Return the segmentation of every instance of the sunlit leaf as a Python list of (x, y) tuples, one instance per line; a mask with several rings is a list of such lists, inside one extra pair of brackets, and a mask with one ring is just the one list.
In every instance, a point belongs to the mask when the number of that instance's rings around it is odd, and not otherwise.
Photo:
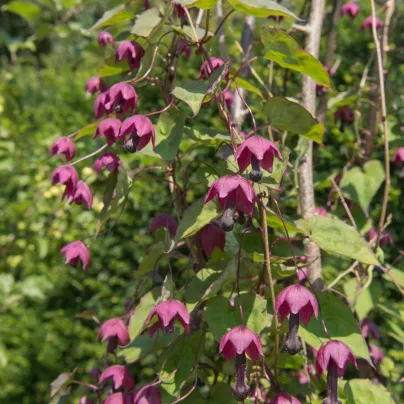
[(98, 29), (109, 26), (119, 23), (128, 21), (134, 18), (134, 12), (128, 9), (126, 4), (121, 4), (105, 12), (101, 18), (89, 29), (93, 30)]
[(365, 379), (353, 379), (345, 383), (344, 390), (347, 398), (347, 404), (394, 404), (395, 402), (391, 396), (391, 395), (381, 383), (374, 384), (371, 380)]
[(146, 38), (150, 36), (150, 35), (156, 28), (160, 23), (162, 19), (157, 8), (150, 8), (138, 16), (133, 27), (131, 32), (132, 34)]
[(197, 115), (201, 107), (202, 103), (209, 88), (208, 84), (202, 81), (189, 81), (184, 83), (180, 86), (175, 87), (172, 92), (175, 97), (184, 102), (191, 108), (194, 115)]
[(295, 19), (299, 18), (292, 12), (287, 9), (276, 2), (271, 0), (227, 0), (234, 9), (256, 17), (263, 18), (270, 16), (278, 16), (289, 17)]

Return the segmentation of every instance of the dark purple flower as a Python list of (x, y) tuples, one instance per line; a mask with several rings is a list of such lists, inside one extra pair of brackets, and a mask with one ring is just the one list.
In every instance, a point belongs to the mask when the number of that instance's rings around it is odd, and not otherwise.
[(94, 404), (94, 401), (87, 397), (88, 396), (84, 396), (80, 398), (78, 404)]
[(349, 15), (348, 16), (352, 18), (350, 19), (355, 19), (358, 14), (359, 14), (360, 10), (359, 6), (354, 2), (348, 2), (342, 6), (341, 12), (341, 16)]
[(260, 181), (262, 177), (261, 166), (270, 173), (272, 173), (274, 157), (276, 155), (279, 160), (283, 161), (283, 157), (277, 147), (271, 142), (259, 136), (251, 136), (239, 145), (235, 154), (235, 158), (237, 161), (241, 175), (251, 162), (252, 169), (250, 173), (250, 179), (255, 182)]
[(62, 201), (65, 195), (69, 195), (74, 192), (77, 186), (78, 180), (78, 175), (74, 167), (67, 165), (63, 165), (54, 170), (51, 176), (51, 183), (53, 186), (57, 184), (62, 184), (66, 186), (65, 192), (62, 197)]
[(133, 404), (161, 404), (161, 395), (160, 391), (156, 386), (150, 385), (146, 385), (141, 388), (135, 392), (133, 402)]
[(111, 152), (108, 152), (104, 153), (99, 157), (97, 159), (94, 163), (93, 167), (95, 171), (96, 171), (98, 175), (100, 174), (103, 167), (106, 167), (109, 172), (111, 173), (117, 171), (119, 166), (122, 165), (122, 162), (117, 155)]
[(104, 91), (98, 95), (94, 103), (93, 110), (94, 108), (94, 114), (96, 119), (99, 119), (105, 114), (110, 112), (106, 110), (105, 104), (107, 103), (108, 97), (108, 91)]
[(158, 304), (154, 307), (145, 321), (145, 325), (150, 325), (154, 317), (158, 318), (156, 322), (152, 323), (148, 330), (149, 335), (153, 336), (155, 332), (159, 329), (168, 334), (174, 333), (174, 324), (176, 320), (183, 326), (184, 330), (188, 333), (190, 330), (190, 316), (184, 304), (177, 300), (171, 299)]
[(125, 366), (119, 365), (114, 365), (107, 368), (101, 375), (99, 381), (100, 385), (103, 382), (108, 379), (113, 379), (114, 389), (116, 390), (122, 387), (126, 390), (131, 390), (134, 386), (134, 381), (132, 376), (129, 371)]
[(94, 137), (95, 138), (100, 136), (104, 136), (108, 145), (114, 144), (119, 138), (119, 134), (121, 123), (119, 119), (113, 118), (107, 118), (98, 124)]
[(101, 47), (106, 47), (108, 43), (109, 44), (114, 45), (115, 42), (113, 37), (109, 32), (105, 31), (101, 31), (98, 35), (98, 39), (97, 37), (98, 42)]
[(126, 345), (129, 341), (129, 336), (126, 325), (121, 319), (117, 318), (112, 318), (103, 323), (96, 337), (102, 336), (101, 342), (103, 343), (108, 340), (108, 344), (107, 351), (111, 353), (115, 351), (118, 343), (122, 346)]
[(139, 43), (135, 41), (128, 41), (128, 40), (121, 43), (117, 49), (115, 59), (115, 63), (125, 58), (128, 64), (128, 65), (131, 70), (139, 68), (141, 60), (145, 53), (145, 51)]
[(171, 215), (163, 213), (164, 214), (160, 214), (153, 218), (152, 222), (150, 226), (150, 232), (156, 231), (157, 229), (162, 228), (168, 229), (171, 235), (171, 237), (174, 237), (177, 231), (177, 223), (176, 221)]
[[(392, 237), (390, 232), (386, 230), (383, 230), (381, 234), (381, 236), (379, 242), (381, 246), (390, 245), (394, 245), (394, 241)], [(372, 242), (376, 241), (377, 237), (377, 230), (372, 228), (369, 232), (369, 241), (373, 241)]]
[(380, 334), (379, 329), (373, 320), (366, 318), (362, 320), (361, 325), (361, 329), (362, 335), (365, 339), (366, 338), (370, 335), (375, 339), (380, 339)]
[(351, 125), (354, 123), (355, 119), (355, 114), (353, 110), (350, 107), (346, 106), (342, 106), (335, 112), (334, 117), (334, 121), (335, 123), (340, 122), (340, 131), (343, 132), (346, 125)]
[(185, 11), (183, 7), (179, 3), (174, 3), (173, 5), (175, 15), (176, 14), (181, 18), (185, 16)]
[(348, 346), (337, 340), (329, 340), (321, 345), (316, 358), (316, 367), (319, 377), (321, 377), (322, 373), (327, 370), (327, 396), (323, 403), (326, 404), (338, 404), (338, 377), (342, 377), (345, 372), (347, 364), (349, 361), (357, 368), (356, 358)]
[(381, 28), (382, 28), (382, 24), (381, 20), (377, 17), (375, 17), (375, 20), (374, 20), (372, 16), (368, 16), (370, 17), (365, 18), (361, 25), (361, 31), (363, 31), (367, 29), (372, 30), (373, 20), (375, 23), (375, 25), (377, 30)]
[(233, 93), (230, 91), (228, 90), (224, 92), (224, 100), (227, 107), (230, 111), (233, 101)]
[(132, 393), (124, 393), (118, 392), (112, 394), (106, 398), (103, 402), (103, 404), (133, 404), (133, 397)]
[(65, 254), (65, 263), (70, 265), (76, 268), (80, 260), (81, 261), (82, 267), (85, 272), (89, 264), (90, 260), (90, 253), (86, 245), (81, 241), (74, 241), (64, 246), (60, 251), (60, 255)]
[(135, 112), (138, 99), (137, 93), (133, 87), (126, 83), (122, 82), (113, 85), (108, 91), (108, 95), (105, 104), (105, 110), (109, 113), (113, 111), (118, 114), (122, 114), (130, 110), (134, 113)]
[(276, 298), (275, 305), (275, 314), (279, 313), (280, 317), (280, 322), (284, 320), (289, 313), (289, 329), (285, 343), (287, 352), (293, 355), (301, 351), (302, 345), (298, 337), (299, 319), (304, 325), (308, 324), (313, 314), (318, 318), (318, 304), (316, 298), (308, 289), (301, 285), (291, 285), (281, 291)]
[(99, 378), (102, 373), (102, 371), (99, 367), (95, 367), (90, 371), (89, 375), (91, 379), (98, 381)]
[(249, 182), (240, 176), (234, 175), (227, 175), (214, 181), (210, 187), (205, 199), (205, 204), (216, 197), (221, 207), (225, 211), (221, 219), (221, 225), (224, 231), (231, 231), (234, 226), (234, 216), (235, 210), (241, 211), (251, 217), (252, 217), (255, 203), (255, 194), (253, 188)]
[(315, 208), (315, 215), (326, 216), (327, 216), (327, 211), (322, 207), (317, 207), (319, 208)]
[(103, 92), (107, 90), (106, 84), (104, 82), (100, 77), (91, 77), (87, 82), (85, 88), (85, 90), (91, 94), (94, 94), (98, 92)]
[(281, 392), (272, 399), (269, 403), (270, 404), (301, 404), (299, 400), (289, 394), (285, 392)]
[(384, 358), (384, 356), (380, 348), (373, 344), (370, 344), (369, 346), (369, 350), (372, 361), (376, 367)]
[(400, 168), (403, 164), (404, 160), (404, 147), (399, 147), (395, 152), (392, 160), (395, 165)]
[(86, 205), (87, 209), (91, 209), (92, 207), (93, 198), (91, 190), (87, 184), (83, 181), (79, 181), (74, 191), (68, 195), (68, 203), (71, 204), (74, 202), (75, 204), (80, 205), (84, 203)]
[(214, 250), (216, 248), (221, 249), (219, 250), (224, 251), (226, 239), (225, 233), (220, 226), (213, 222), (212, 222), (201, 229), (199, 233), (199, 239), (202, 250), (206, 257), (209, 258)]
[(152, 123), (149, 118), (143, 115), (134, 115), (124, 120), (121, 127), (119, 135), (121, 139), (125, 140), (129, 134), (129, 139), (125, 141), (124, 146), (125, 150), (132, 153), (136, 151), (141, 151), (151, 140), (152, 144), (154, 150), (155, 146), (155, 131)]
[(190, 56), (191, 58), (192, 50), (190, 46), (188, 46), (188, 42), (184, 39), (181, 39), (178, 43), (178, 54), (184, 53), (186, 58), (189, 60)]
[[(200, 68), (200, 74), (199, 78), (205, 80), (209, 78), (213, 72), (212, 72), (209, 64), (208, 61), (204, 61), (206, 62), (203, 62)], [(215, 57), (210, 57), (210, 61), (212, 65), (213, 70), (216, 71), (220, 66), (224, 65), (224, 61), (222, 59)]]
[(52, 144), (50, 149), (50, 153), (52, 156), (60, 154), (64, 154), (66, 158), (66, 161), (69, 161), (73, 159), (75, 155), (75, 147), (74, 142), (68, 137), (66, 135), (55, 140)]

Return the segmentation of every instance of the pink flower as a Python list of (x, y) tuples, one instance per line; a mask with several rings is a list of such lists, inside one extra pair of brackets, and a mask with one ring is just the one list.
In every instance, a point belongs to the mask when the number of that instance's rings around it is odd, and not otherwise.
[(78, 404), (94, 404), (94, 401), (87, 397), (88, 396), (84, 396), (80, 398)]
[(133, 404), (161, 404), (161, 394), (159, 389), (155, 386), (150, 385), (146, 385), (141, 388), (135, 393), (133, 401)]
[(76, 189), (78, 181), (78, 175), (74, 167), (67, 165), (63, 165), (54, 170), (51, 176), (51, 183), (53, 186), (57, 184), (62, 184), (66, 186), (65, 192), (62, 197), (62, 201), (65, 195), (70, 195)]
[(103, 402), (103, 404), (133, 404), (133, 397), (132, 393), (125, 393), (117, 392), (119, 393), (114, 393), (107, 397)]
[(382, 24), (381, 20), (377, 17), (373, 20), (373, 18), (374, 17), (370, 16), (366, 18), (365, 19), (362, 23), (361, 27), (361, 31), (363, 31), (366, 29), (372, 30), (373, 21), (375, 22), (376, 29), (378, 29), (382, 28)]
[(98, 39), (97, 37), (98, 42), (101, 47), (106, 47), (108, 43), (109, 44), (114, 45), (115, 42), (113, 37), (109, 32), (105, 31), (101, 31), (98, 35)]
[(261, 165), (268, 173), (272, 173), (274, 157), (276, 155), (279, 160), (283, 161), (282, 155), (276, 146), (271, 142), (259, 136), (251, 136), (242, 143), (237, 149), (235, 155), (241, 175), (251, 162), (252, 170), (250, 173), (250, 179), (255, 182), (259, 182), (262, 177), (262, 173), (260, 169)]
[(317, 207), (319, 208), (315, 208), (315, 215), (326, 216), (327, 216), (327, 211), (322, 207)]
[[(304, 371), (300, 371), (298, 372), (299, 380), (299, 384), (305, 384), (309, 382), (309, 378), (307, 373), (306, 370)], [(312, 376), (315, 372), (315, 370), (314, 365), (310, 364), (309, 364), (307, 368), (308, 374), (309, 372)]]
[(206, 257), (209, 258), (212, 254), (215, 248), (217, 248), (224, 252), (226, 237), (225, 233), (220, 226), (213, 222), (212, 222), (201, 229), (199, 233), (199, 239), (202, 250)]
[(233, 101), (233, 93), (230, 91), (228, 90), (224, 92), (224, 100), (227, 107), (230, 111)]
[(178, 41), (178, 54), (184, 53), (186, 58), (189, 60), (190, 56), (191, 58), (192, 51), (191, 47), (186, 45), (189, 43), (184, 39), (180, 39), (182, 40)]
[(100, 119), (104, 114), (109, 113), (106, 109), (105, 105), (108, 99), (108, 91), (104, 91), (99, 94), (95, 100), (93, 110), (94, 108), (94, 114), (96, 119)]
[(74, 241), (64, 246), (60, 251), (60, 255), (65, 254), (65, 263), (70, 265), (76, 268), (80, 259), (82, 267), (85, 272), (89, 264), (90, 260), (90, 253), (86, 245), (81, 241)]
[(107, 118), (98, 124), (94, 137), (95, 138), (100, 136), (104, 136), (108, 145), (114, 144), (119, 138), (119, 134), (121, 123), (119, 119), (113, 118)]
[(93, 167), (99, 176), (103, 167), (106, 167), (109, 172), (111, 173), (117, 171), (119, 166), (122, 165), (122, 162), (117, 155), (111, 152), (105, 152), (99, 157), (97, 159), (94, 163)]
[(233, 215), (235, 210), (238, 210), (252, 217), (254, 208), (255, 198), (255, 194), (253, 188), (250, 183), (240, 176), (234, 175), (227, 175), (214, 181), (210, 187), (205, 199), (205, 204), (216, 197), (221, 207), (225, 211), (221, 221), (222, 228), (226, 231), (231, 231), (234, 225)]
[(100, 77), (91, 77), (87, 82), (85, 88), (85, 90), (91, 94), (94, 94), (98, 92), (103, 92), (107, 90), (106, 84), (104, 82)]
[(348, 2), (342, 6), (341, 15), (342, 16), (348, 15), (351, 19), (355, 19), (358, 14), (359, 14), (360, 10), (358, 5), (354, 2)]
[(371, 358), (375, 366), (377, 366), (384, 358), (384, 356), (380, 348), (373, 344), (370, 344), (369, 346), (369, 350)]
[(64, 154), (67, 162), (73, 159), (75, 155), (75, 147), (74, 142), (68, 137), (66, 135), (55, 140), (52, 144), (50, 149), (50, 153), (52, 156), (60, 154)]
[(172, 333), (174, 330), (174, 324), (176, 320), (181, 324), (186, 332), (190, 332), (190, 316), (184, 304), (177, 300), (171, 299), (158, 304), (154, 307), (144, 323), (147, 325), (149, 325), (154, 317), (157, 316), (157, 321), (152, 324), (148, 329), (149, 336), (153, 336), (155, 332), (159, 329), (168, 334)]
[(98, 380), (99, 378), (102, 373), (102, 371), (99, 367), (95, 367), (90, 371), (89, 375), (91, 379), (99, 381)]
[(362, 320), (361, 325), (361, 329), (362, 335), (365, 339), (366, 338), (370, 335), (375, 339), (380, 339), (380, 333), (378, 328), (374, 321), (370, 319), (366, 318)]
[(297, 275), (298, 277), (299, 283), (302, 284), (308, 279), (308, 271), (307, 267), (301, 267), (303, 268), (299, 268)]
[[(204, 61), (200, 68), (200, 74), (199, 79), (201, 79), (205, 80), (209, 78), (213, 72), (211, 70), (208, 61)], [(224, 61), (222, 59), (215, 57), (211, 57), (210, 60), (213, 70), (216, 71), (220, 66), (224, 65)]]
[(106, 341), (108, 341), (107, 351), (111, 353), (115, 351), (118, 343), (122, 346), (126, 345), (129, 341), (129, 336), (126, 325), (121, 319), (117, 318), (112, 318), (103, 323), (97, 335), (97, 339), (101, 335), (102, 337), (101, 342), (103, 343)]
[(272, 399), (269, 403), (270, 404), (301, 404), (299, 400), (289, 394), (285, 392), (281, 392)]
[(106, 379), (113, 379), (114, 389), (118, 389), (122, 387), (126, 390), (131, 390), (134, 386), (134, 381), (129, 371), (125, 366), (119, 365), (114, 365), (107, 368), (100, 376), (99, 383), (103, 383)]
[(301, 285), (291, 285), (281, 291), (276, 298), (275, 305), (275, 314), (280, 313), (280, 321), (284, 320), (288, 314), (290, 314), (289, 323), (289, 329), (285, 343), (287, 352), (293, 355), (301, 351), (302, 345), (298, 337), (299, 320), (305, 325), (309, 324), (310, 319), (313, 314), (318, 318), (318, 304), (316, 299), (312, 293), (308, 289)]
[[(386, 230), (383, 230), (381, 234), (381, 236), (379, 242), (381, 246), (390, 245), (394, 245), (394, 241), (392, 237), (390, 232)], [(373, 241), (372, 242), (376, 241), (377, 237), (377, 230), (372, 228), (369, 232), (369, 241)]]
[(145, 53), (145, 51), (139, 43), (135, 41), (128, 41), (128, 40), (121, 43), (118, 48), (116, 54), (115, 59), (115, 63), (125, 58), (128, 64), (128, 65), (131, 70), (139, 68), (141, 60)]
[(92, 207), (93, 198), (91, 190), (87, 184), (83, 181), (79, 181), (76, 188), (75, 189), (68, 197), (68, 203), (71, 204), (74, 202), (75, 204), (80, 205), (84, 203), (86, 205), (87, 209), (91, 209)]
[(130, 110), (134, 113), (135, 112), (138, 99), (137, 93), (133, 87), (126, 83), (122, 82), (113, 85), (108, 91), (108, 95), (105, 104), (105, 109), (108, 113), (113, 111), (118, 114), (122, 114)]
[(355, 114), (353, 110), (349, 107), (348, 106), (345, 106), (341, 107), (336, 111), (334, 115), (334, 119), (335, 123), (340, 122), (340, 131), (343, 132), (346, 125), (352, 125), (355, 120)]
[(400, 167), (403, 165), (404, 159), (404, 147), (399, 147), (395, 152), (392, 160), (394, 164), (398, 167)]
[(129, 152), (133, 153), (133, 152), (142, 150), (151, 140), (154, 150), (155, 146), (155, 131), (152, 123), (149, 118), (143, 115), (134, 115), (124, 120), (121, 127), (119, 136), (124, 140), (128, 134), (130, 136), (128, 140), (124, 143), (124, 148)]
[(164, 214), (160, 214), (153, 218), (152, 222), (150, 226), (150, 232), (156, 231), (157, 229), (162, 228), (168, 229), (171, 235), (171, 237), (174, 237), (177, 231), (177, 225), (176, 221), (171, 215), (163, 213)]
[(222, 337), (219, 348), (219, 353), (223, 353), (225, 362), (227, 361), (237, 354), (240, 355), (244, 353), (248, 355), (253, 362), (256, 362), (259, 356), (264, 356), (259, 335), (255, 333), (245, 326), (237, 326), (229, 331)]

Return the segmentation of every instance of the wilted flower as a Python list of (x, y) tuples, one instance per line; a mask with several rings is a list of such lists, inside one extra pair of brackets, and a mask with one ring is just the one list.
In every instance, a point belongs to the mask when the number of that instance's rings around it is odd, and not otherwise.
[(112, 318), (103, 323), (96, 337), (102, 336), (101, 342), (103, 343), (108, 340), (108, 344), (107, 351), (111, 353), (115, 351), (118, 343), (122, 346), (126, 345), (129, 340), (129, 336), (126, 325), (121, 319), (117, 318)]
[(85, 90), (91, 94), (94, 94), (98, 92), (103, 92), (107, 90), (106, 84), (104, 82), (100, 77), (91, 77), (87, 82), (85, 88)]
[(285, 392), (281, 392), (272, 399), (269, 403), (270, 404), (301, 404), (299, 400), (289, 394)]
[(98, 35), (98, 42), (101, 47), (106, 47), (108, 43), (114, 45), (115, 42), (113, 37), (109, 32), (105, 31), (101, 31)]
[(73, 192), (68, 195), (68, 203), (71, 204), (74, 202), (75, 204), (80, 205), (84, 203), (86, 205), (87, 209), (91, 209), (92, 205), (93, 199), (92, 193), (90, 187), (83, 181), (79, 181), (76, 188), (75, 188)]
[[(381, 234), (379, 242), (381, 246), (390, 245), (394, 245), (394, 241), (392, 237), (390, 232), (386, 230), (383, 230)], [(377, 237), (377, 230), (372, 228), (369, 232), (369, 241), (376, 241)]]
[(348, 2), (342, 6), (341, 12), (341, 16), (349, 15), (348, 16), (352, 18), (350, 19), (355, 19), (357, 15), (358, 15), (360, 10), (358, 5), (354, 2)]
[(221, 249), (219, 250), (224, 251), (226, 239), (225, 233), (220, 226), (213, 222), (207, 225), (200, 230), (199, 235), (199, 239), (202, 250), (206, 257), (209, 258), (214, 250), (216, 248)]
[(395, 152), (392, 160), (395, 165), (400, 168), (403, 164), (404, 160), (404, 147), (399, 147)]
[(343, 132), (346, 125), (352, 125), (355, 120), (355, 114), (353, 110), (350, 107), (346, 106), (342, 106), (336, 111), (334, 115), (334, 119), (335, 123), (340, 122), (340, 131)]
[(52, 144), (50, 149), (50, 153), (53, 157), (53, 155), (64, 154), (66, 158), (66, 161), (69, 161), (73, 159), (75, 155), (75, 147), (74, 142), (68, 137), (66, 135), (55, 140)]
[(80, 260), (81, 261), (82, 267), (85, 272), (89, 264), (90, 260), (90, 253), (88, 249), (85, 244), (81, 241), (74, 241), (64, 246), (60, 251), (60, 255), (65, 254), (65, 263), (70, 265), (76, 268)]
[(113, 379), (114, 389), (118, 390), (121, 386), (126, 390), (131, 390), (134, 386), (134, 381), (132, 376), (129, 371), (125, 366), (119, 365), (113, 365), (104, 370), (99, 379), (99, 383), (103, 383), (106, 379)]
[(94, 137), (95, 138), (100, 136), (104, 136), (108, 145), (114, 144), (119, 138), (119, 134), (121, 123), (119, 119), (113, 118), (107, 118), (98, 124)]
[(382, 24), (381, 20), (377, 17), (375, 17), (375, 20), (373, 20), (373, 18), (374, 17), (370, 16), (366, 18), (365, 19), (362, 23), (361, 27), (361, 31), (363, 31), (366, 29), (372, 30), (373, 21), (376, 21), (375, 22), (376, 29), (378, 29), (382, 28)]
[(99, 381), (98, 380), (99, 378), (102, 373), (102, 371), (99, 367), (95, 367), (90, 371), (89, 375), (91, 379)]
[(105, 152), (99, 157), (97, 159), (94, 163), (93, 167), (95, 171), (96, 171), (98, 175), (100, 174), (103, 167), (106, 167), (109, 172), (111, 173), (117, 171), (119, 166), (122, 165), (122, 162), (117, 155), (111, 152)]
[(380, 339), (380, 333), (378, 328), (374, 321), (370, 319), (366, 318), (362, 320), (361, 325), (361, 329), (362, 335), (365, 339), (366, 338), (370, 335), (375, 339)]
[[(200, 74), (199, 78), (205, 80), (209, 78), (213, 72), (212, 72), (208, 61), (204, 61), (206, 62), (203, 62), (200, 68)], [(213, 69), (215, 72), (220, 66), (224, 65), (224, 61), (222, 59), (215, 57), (210, 57), (210, 61)]]
[(327, 216), (327, 211), (322, 207), (317, 207), (319, 208), (315, 208), (315, 215), (326, 216)]
[(127, 62), (130, 69), (132, 70), (140, 67), (141, 60), (145, 53), (145, 51), (139, 43), (135, 41), (128, 41), (128, 40), (121, 43), (118, 48), (116, 52), (115, 63), (125, 58)]
[(110, 112), (111, 111), (107, 111), (105, 105), (108, 99), (108, 91), (104, 91), (98, 95), (94, 103), (93, 110), (94, 108), (94, 115), (96, 119), (100, 119), (103, 115)]
[(321, 345), (316, 358), (316, 367), (319, 378), (326, 369), (328, 371), (327, 376), (327, 396), (323, 403), (326, 404), (338, 404), (338, 377), (342, 377), (345, 372), (347, 364), (350, 361), (357, 369), (357, 365), (355, 357), (349, 347), (340, 341), (336, 340), (329, 340)]
[(134, 115), (124, 120), (121, 127), (119, 136), (124, 140), (128, 134), (129, 138), (124, 144), (124, 148), (129, 152), (133, 153), (133, 152), (142, 150), (151, 140), (154, 150), (155, 144), (155, 131), (152, 123), (149, 118), (143, 115)]
[(171, 237), (174, 237), (177, 231), (177, 223), (176, 221), (171, 215), (163, 213), (164, 214), (160, 214), (153, 218), (152, 222), (150, 226), (150, 230), (151, 232), (155, 231), (160, 228), (164, 228), (169, 230)]
[(280, 317), (280, 322), (284, 320), (289, 313), (289, 329), (285, 345), (286, 345), (287, 352), (293, 355), (297, 353), (301, 350), (302, 346), (298, 336), (299, 320), (305, 325), (309, 324), (310, 319), (313, 314), (318, 318), (318, 304), (316, 299), (312, 293), (308, 289), (301, 285), (291, 285), (281, 291), (276, 298), (275, 305), (275, 314), (279, 313)]
[(205, 204), (216, 196), (220, 205), (225, 211), (221, 219), (221, 225), (224, 231), (231, 231), (234, 226), (234, 214), (236, 209), (252, 217), (254, 208), (255, 198), (255, 194), (253, 188), (249, 182), (240, 176), (234, 175), (227, 175), (214, 181), (210, 187), (205, 199)]
[(106, 398), (103, 402), (103, 404), (133, 404), (133, 397), (132, 393), (124, 393), (118, 392), (112, 394)]
[(236, 355), (236, 378), (235, 383), (232, 387), (233, 396), (240, 401), (244, 401), (246, 397), (250, 394), (251, 388), (246, 383), (245, 377), (246, 375), (246, 353), (254, 363), (260, 355), (262, 357), (264, 356), (259, 335), (254, 333), (248, 328), (244, 326), (237, 326), (225, 334), (220, 341), (219, 353), (223, 353), (225, 362)]
[(259, 136), (251, 136), (242, 143), (237, 149), (235, 156), (241, 175), (251, 162), (252, 169), (249, 176), (252, 181), (256, 182), (260, 181), (262, 177), (261, 166), (270, 173), (272, 173), (274, 157), (276, 155), (279, 160), (283, 161), (283, 157), (277, 147), (271, 142)]
[(135, 392), (133, 402), (133, 404), (161, 404), (161, 395), (160, 391), (156, 386), (150, 385), (146, 385), (141, 388)]
[(224, 92), (224, 100), (227, 107), (230, 111), (233, 101), (233, 93), (230, 91), (228, 90)]
[(90, 397), (84, 396), (80, 398), (78, 404), (94, 404), (94, 401), (89, 398)]
[(126, 83), (122, 82), (113, 85), (107, 92), (107, 98), (105, 104), (105, 110), (109, 113), (113, 111), (118, 114), (122, 114), (130, 110), (134, 113), (137, 105), (138, 99), (137, 93), (133, 87)]
[(157, 316), (157, 321), (152, 324), (148, 329), (149, 336), (153, 336), (155, 332), (159, 329), (168, 334), (174, 333), (174, 324), (176, 320), (181, 324), (186, 332), (190, 332), (190, 316), (184, 304), (177, 300), (171, 299), (158, 304), (153, 308), (146, 320), (144, 324), (149, 325), (152, 321), (153, 317)]
[(67, 195), (69, 195), (76, 189), (78, 181), (78, 175), (74, 167), (67, 165), (63, 165), (54, 170), (51, 176), (51, 183), (53, 186), (57, 184), (62, 184), (66, 186), (65, 192), (62, 197), (62, 199)]
[(380, 348), (373, 344), (370, 344), (369, 347), (370, 356), (375, 366), (377, 366), (384, 358), (384, 356)]

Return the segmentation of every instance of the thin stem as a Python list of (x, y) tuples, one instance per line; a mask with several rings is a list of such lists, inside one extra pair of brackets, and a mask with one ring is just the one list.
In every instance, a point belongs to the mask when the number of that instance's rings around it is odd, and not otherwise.
[(358, 230), (357, 226), (350, 210), (346, 202), (342, 192), (340, 188), (334, 179), (335, 178), (332, 178), (332, 182), (335, 189), (336, 189), (341, 200), (341, 202), (352, 224), (355, 229)]
[(196, 32), (196, 30), (191, 17), (187, 8), (188, 7), (183, 7), (184, 10), (189, 22), (194, 35), (195, 41), (198, 45), (199, 43), (198, 36)]
[(100, 148), (94, 152), (79, 159), (72, 163), (70, 163), (71, 166), (75, 165), (80, 162), (89, 158), (100, 153), (103, 150), (109, 146), (107, 143)]
[(128, 83), (135, 84), (140, 82), (147, 78), (154, 66), (155, 61), (159, 47), (157, 45), (154, 51), (151, 63), (149, 69), (145, 72), (143, 76), (138, 79), (135, 79), (127, 81)]
[(347, 270), (341, 273), (336, 277), (334, 281), (329, 284), (326, 288), (326, 289), (330, 289), (335, 285), (344, 277), (350, 273), (353, 272), (359, 261), (355, 261)]
[(376, 13), (374, 0), (370, 0), (372, 12), (372, 29), (373, 37), (376, 49), (377, 62), (378, 66), (378, 73), (381, 102), (382, 115), (381, 118), (383, 126), (385, 163), (385, 184), (382, 208), (381, 214), (378, 226), (378, 232), (375, 249), (379, 246), (380, 239), (384, 226), (386, 216), (390, 184), (390, 177), (389, 144), (388, 137), (387, 114), (384, 80), (384, 76), (383, 61), (380, 43), (377, 34), (376, 23), (375, 25), (376, 17)]
[(161, 110), (153, 112), (146, 114), (143, 115), (145, 116), (150, 116), (160, 114), (166, 111), (172, 107), (174, 102), (174, 98), (172, 98), (170, 102), (166, 107)]
[(233, 9), (231, 9), (223, 18), (221, 21), (218, 25), (214, 33), (214, 36), (216, 36), (216, 35), (220, 30), (226, 20), (235, 10)]
[(245, 106), (249, 112), (253, 122), (254, 132), (252, 133), (256, 134), (257, 130), (256, 122), (254, 116), (253, 112), (252, 111), (242, 95), (237, 84), (236, 85), (236, 89), (239, 96)]

